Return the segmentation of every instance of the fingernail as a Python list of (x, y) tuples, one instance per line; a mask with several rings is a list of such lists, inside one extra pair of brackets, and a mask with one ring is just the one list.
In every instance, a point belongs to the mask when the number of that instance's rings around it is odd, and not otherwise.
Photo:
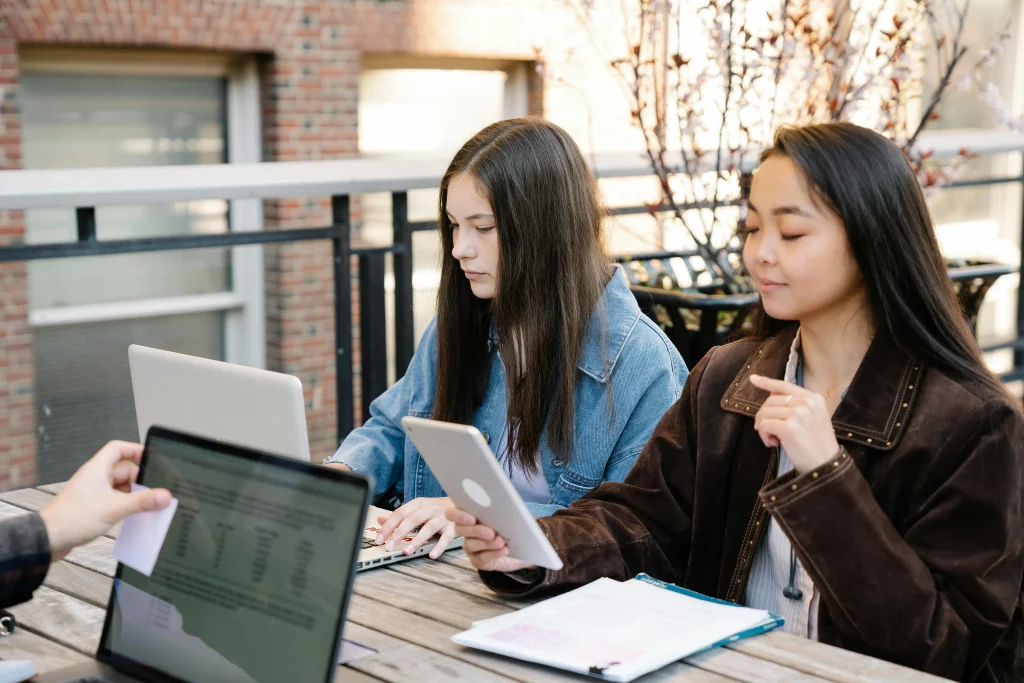
[(407, 555), (411, 554), (415, 551), (414, 550), (413, 546), (410, 544), (404, 549), (404, 553)]
[(376, 544), (380, 545), (384, 542), (384, 538), (382, 534), (377, 534), (376, 538), (375, 539)]
[(395, 541), (388, 541), (385, 545), (386, 549), (389, 550), (394, 550), (395, 545)]

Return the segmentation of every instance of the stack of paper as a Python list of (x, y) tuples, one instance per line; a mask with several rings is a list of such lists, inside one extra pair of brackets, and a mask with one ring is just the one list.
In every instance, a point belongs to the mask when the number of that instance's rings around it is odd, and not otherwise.
[(565, 594), (512, 613), (474, 623), (472, 628), (451, 638), (456, 643), (528, 661), (624, 683), (697, 652), (779, 627), (782, 620), (765, 611), (746, 608), (713, 599), (641, 575), (626, 583), (604, 578)]

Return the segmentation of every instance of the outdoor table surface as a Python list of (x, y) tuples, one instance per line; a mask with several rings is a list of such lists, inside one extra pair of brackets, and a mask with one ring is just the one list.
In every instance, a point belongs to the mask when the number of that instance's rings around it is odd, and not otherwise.
[[(447, 681), (548, 683), (595, 680), (463, 647), (450, 642), (451, 636), (471, 626), (471, 622), (509, 612), (531, 603), (504, 599), (487, 590), (461, 551), (450, 551), (438, 561), (422, 558), (361, 572), (356, 579), (343, 635), (349, 639), (378, 651), (340, 667), (335, 680), (340, 683), (382, 681)], [(44, 582), (30, 602), (10, 608), (18, 623), (15, 634), (0, 638), (0, 659), (30, 659), (41, 673), (79, 662), (96, 652), (117, 562), (111, 556), (117, 528), (113, 532), (71, 552), (64, 560), (52, 566)], [(793, 683), (886, 681), (896, 683), (921, 683), (944, 680), (911, 669), (776, 631), (691, 657), (640, 678), (645, 683), (724, 683), (733, 681)], [(0, 520), (41, 509), (59, 489), (60, 483), (0, 494)]]

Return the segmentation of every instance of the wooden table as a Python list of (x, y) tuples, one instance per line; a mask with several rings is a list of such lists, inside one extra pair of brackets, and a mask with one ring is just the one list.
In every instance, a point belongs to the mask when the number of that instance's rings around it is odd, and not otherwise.
[[(501, 599), (484, 587), (461, 552), (449, 552), (439, 561), (420, 559), (363, 572), (357, 577), (344, 636), (379, 652), (338, 668), (337, 682), (470, 681), (477, 683), (547, 683), (594, 680), (465, 648), (451, 643), (450, 636), (469, 627), (472, 621), (505, 613), (525, 604)], [(41, 673), (77, 662), (96, 652), (116, 564), (111, 555), (117, 528), (112, 533), (74, 551), (53, 567), (31, 602), (12, 608), (19, 624), (16, 633), (0, 639), (0, 659), (31, 659)], [(883, 681), (909, 683), (945, 680), (794, 636), (774, 632), (690, 658), (638, 679), (647, 683), (724, 683), (733, 681), (790, 683)], [(0, 494), (0, 520), (42, 508), (59, 489), (60, 484)]]

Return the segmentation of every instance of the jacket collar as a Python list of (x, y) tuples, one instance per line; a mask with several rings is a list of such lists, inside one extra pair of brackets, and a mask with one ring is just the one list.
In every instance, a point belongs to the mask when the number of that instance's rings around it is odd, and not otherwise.
[[(578, 364), (578, 369), (600, 383), (606, 383), (628, 339), (640, 317), (641, 311), (629, 287), (622, 266), (615, 265), (611, 278), (605, 288), (597, 306), (589, 321)], [(498, 338), (492, 317), (489, 330), (489, 351), (496, 349)]]
[[(924, 369), (923, 365), (900, 350), (888, 334), (878, 331), (832, 420), (838, 441), (859, 444), (883, 452), (893, 450), (904, 432), (918, 393)], [(769, 394), (755, 387), (747, 380), (751, 373), (774, 378), (783, 378), (798, 326), (794, 325), (759, 344), (730, 385), (721, 401), (721, 407), (727, 411), (754, 417)]]

